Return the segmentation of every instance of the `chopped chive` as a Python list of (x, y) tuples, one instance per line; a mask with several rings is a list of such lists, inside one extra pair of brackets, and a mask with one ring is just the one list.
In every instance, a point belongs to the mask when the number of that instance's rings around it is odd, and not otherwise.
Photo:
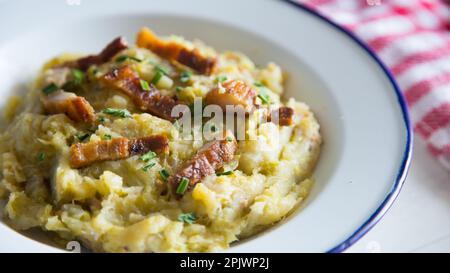
[(261, 100), (263, 104), (268, 104), (270, 99), (269, 100), (269, 96), (266, 94), (258, 94), (258, 98), (260, 98), (260, 100)]
[(84, 82), (85, 78), (84, 72), (78, 69), (72, 69), (72, 74), (74, 78), (73, 82), (74, 82), (75, 85), (80, 85)]
[(180, 182), (180, 183), (177, 188), (176, 193), (179, 194), (183, 194), (185, 193), (187, 189), (189, 184), (189, 180), (185, 177), (183, 177)]
[(149, 152), (141, 156), (140, 159), (145, 162), (147, 162), (152, 159), (156, 157), (156, 153), (152, 151), (149, 151)]
[(176, 92), (181, 92), (183, 89), (183, 87), (179, 86), (178, 86), (175, 88)]
[(257, 81), (258, 82), (254, 82), (254, 85), (258, 87), (264, 87), (264, 86), (261, 82)]
[(167, 181), (167, 180), (170, 175), (167, 170), (163, 169), (159, 171), (159, 173), (160, 177), (164, 180), (162, 181)]
[(225, 138), (227, 139), (226, 140), (229, 142), (233, 142), (233, 138), (229, 136)]
[(104, 108), (102, 112), (109, 115), (120, 117), (122, 118), (131, 117), (131, 115), (129, 111), (125, 109), (107, 108), (105, 110)]
[(57, 86), (53, 83), (48, 84), (50, 85), (45, 86), (42, 90), (43, 93), (47, 95), (54, 92), (58, 90), (58, 86)]
[(98, 120), (101, 124), (102, 123), (106, 121), (105, 117), (99, 117)]
[(149, 169), (156, 165), (156, 163), (154, 162), (152, 162), (148, 164), (141, 168), (143, 171), (147, 172), (148, 170)]
[(219, 82), (221, 83), (227, 80), (227, 76), (221, 76), (217, 77), (216, 81), (217, 79), (217, 82)]
[(77, 139), (81, 142), (83, 142), (89, 138), (90, 136), (90, 134), (88, 133), (84, 134), (78, 134), (76, 135)]
[(151, 82), (151, 83), (156, 85), (164, 75), (161, 71), (157, 70)]
[(170, 72), (168, 68), (160, 65), (156, 65), (155, 68), (158, 72), (159, 71), (165, 75), (169, 75)]
[(192, 75), (192, 72), (188, 71), (185, 71), (181, 73), (180, 76), (180, 80), (182, 83), (186, 83), (189, 82)]
[(233, 173), (233, 171), (229, 170), (231, 171), (220, 172), (222, 173), (216, 173), (216, 176), (225, 176), (229, 175)]
[(137, 62), (141, 62), (142, 60), (138, 58), (132, 56), (122, 55), (118, 57), (117, 57), (115, 61), (121, 63), (119, 62), (123, 62), (127, 60), (132, 60)]
[(178, 217), (178, 221), (183, 222), (190, 224), (192, 224), (196, 221), (196, 217), (195, 213), (181, 213)]
[(140, 79), (140, 85), (142, 89), (146, 91), (150, 91), (151, 90), (149, 85), (148, 82), (142, 79)]
[(47, 155), (43, 152), (39, 152), (41, 153), (38, 153), (37, 158), (38, 161), (40, 162), (44, 160), (46, 156)]
[(108, 134), (106, 134), (103, 136), (103, 140), (111, 140), (112, 138), (112, 136)]

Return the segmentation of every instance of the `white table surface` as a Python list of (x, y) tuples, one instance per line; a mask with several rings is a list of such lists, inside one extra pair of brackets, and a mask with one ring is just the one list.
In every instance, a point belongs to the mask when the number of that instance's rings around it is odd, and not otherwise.
[(421, 139), (416, 139), (414, 143), (414, 152), (410, 172), (401, 192), (391, 208), (378, 224), (353, 246), (345, 252), (450, 252), (450, 173), (431, 157)]

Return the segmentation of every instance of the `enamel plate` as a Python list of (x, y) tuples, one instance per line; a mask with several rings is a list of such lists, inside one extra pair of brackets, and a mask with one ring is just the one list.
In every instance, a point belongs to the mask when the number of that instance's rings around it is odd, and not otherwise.
[[(41, 64), (50, 58), (63, 52), (97, 52), (114, 37), (124, 34), (131, 42), (141, 26), (149, 26), (160, 34), (179, 34), (189, 39), (197, 38), (219, 50), (237, 50), (246, 54), (259, 65), (272, 61), (280, 65), (288, 74), (285, 97), (294, 97), (309, 104), (319, 121), (324, 139), (323, 149), (314, 176), (316, 183), (310, 195), (301, 208), (279, 224), (256, 236), (233, 245), (227, 252), (342, 252), (367, 232), (386, 212), (398, 194), (405, 179), (411, 156), (412, 135), (404, 101), (391, 75), (373, 53), (357, 39), (341, 28), (302, 6), (284, 1), (238, 0), (216, 1), (203, 0), (135, 1), (85, 0), (51, 0), (47, 1), (9, 1), (0, 3), (0, 72), (1, 106), (11, 92), (21, 92), (36, 74)], [(0, 223), (0, 251), (52, 252), (60, 250), (28, 238)]]

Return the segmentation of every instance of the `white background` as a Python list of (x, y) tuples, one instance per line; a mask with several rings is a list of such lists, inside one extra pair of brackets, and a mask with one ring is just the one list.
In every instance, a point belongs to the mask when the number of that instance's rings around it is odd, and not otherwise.
[(382, 220), (358, 242), (347, 250), (347, 252), (450, 252), (450, 173), (431, 157), (421, 140), (416, 138), (412, 163), (409, 175), (398, 198)]

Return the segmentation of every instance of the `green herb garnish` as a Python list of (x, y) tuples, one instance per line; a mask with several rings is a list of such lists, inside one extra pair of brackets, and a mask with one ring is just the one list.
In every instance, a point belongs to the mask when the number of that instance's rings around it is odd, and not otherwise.
[(259, 82), (254, 82), (254, 85), (258, 87), (264, 87), (264, 86), (261, 82), (257, 81)]
[(122, 55), (116, 58), (116, 62), (123, 62), (127, 60), (132, 60), (137, 62), (141, 62), (142, 60), (138, 58), (132, 56)]
[(141, 168), (143, 171), (147, 172), (148, 170), (149, 169), (157, 164), (154, 162), (152, 162), (148, 164)]
[(142, 89), (146, 91), (150, 91), (151, 89), (147, 81), (146, 81), (142, 79), (140, 79), (140, 85)]
[(170, 175), (167, 170), (163, 169), (159, 171), (160, 176), (164, 181), (168, 181), (167, 180)]
[(183, 194), (185, 193), (187, 189), (189, 184), (189, 180), (185, 177), (183, 177), (180, 182), (177, 188), (176, 193), (179, 194)]
[(74, 79), (73, 81), (75, 85), (80, 85), (84, 83), (85, 79), (85, 75), (83, 71), (76, 69), (72, 69), (72, 74)]
[(54, 83), (50, 83), (50, 84), (43, 88), (42, 91), (43, 93), (47, 95), (54, 92), (58, 90), (58, 85), (57, 87)]
[(106, 121), (105, 117), (99, 117), (98, 120), (101, 124), (102, 123)]
[(145, 162), (147, 162), (152, 159), (156, 157), (156, 153), (152, 151), (149, 151), (149, 152), (141, 156), (140, 159)]
[(220, 172), (222, 173), (216, 173), (216, 176), (225, 176), (229, 175), (233, 173), (233, 171), (229, 170), (231, 171)]
[(157, 65), (156, 64), (155, 68), (158, 72), (159, 71), (165, 75), (167, 75), (168, 76), (170, 72), (168, 68), (163, 66)]
[(180, 76), (180, 80), (182, 83), (186, 83), (189, 82), (192, 75), (192, 72), (188, 71), (185, 71), (181, 73)]
[(162, 71), (157, 70), (151, 82), (151, 83), (156, 85), (164, 75), (164, 73), (160, 72)]
[(107, 108), (102, 111), (102, 112), (106, 114), (118, 117), (124, 118), (131, 117), (131, 115), (129, 111), (125, 109)]
[(44, 160), (45, 160), (46, 154), (44, 152), (40, 152), (39, 154), (38, 152), (37, 159), (39, 162), (40, 162)]
[(216, 81), (217, 79), (217, 82), (219, 82), (221, 83), (227, 80), (227, 76), (221, 76), (217, 77)]
[(78, 134), (76, 135), (77, 139), (81, 142), (83, 142), (89, 138), (90, 136), (90, 134), (88, 133), (84, 134)]
[(259, 95), (258, 93), (258, 98), (260, 98), (260, 100), (261, 100), (263, 104), (268, 104), (270, 100), (269, 96), (266, 94), (264, 94), (260, 93)]
[(108, 134), (106, 134), (103, 136), (103, 140), (111, 140), (112, 138), (112, 136)]
[(228, 136), (227, 138), (226, 136), (226, 140), (229, 142), (233, 142), (233, 138)]
[(181, 92), (183, 89), (183, 87), (179, 86), (178, 85), (175, 89), (176, 92)]
[(192, 224), (196, 221), (196, 217), (195, 213), (183, 213), (178, 216), (178, 221), (183, 222), (190, 224)]

